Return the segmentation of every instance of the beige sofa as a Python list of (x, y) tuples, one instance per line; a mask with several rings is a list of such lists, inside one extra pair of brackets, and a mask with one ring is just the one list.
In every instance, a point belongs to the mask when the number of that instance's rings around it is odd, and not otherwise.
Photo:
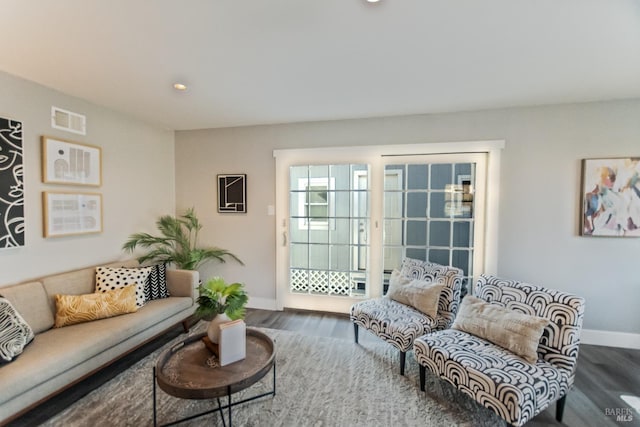
[[(196, 308), (195, 302), (199, 276), (197, 271), (177, 270), (167, 270), (167, 286), (171, 297), (150, 301), (133, 313), (53, 329), (55, 317), (55, 294), (71, 294), (75, 295), (93, 293), (95, 288), (95, 266), (74, 271), (44, 277), (40, 279), (11, 286), (0, 287), (0, 294), (10, 301), (36, 334), (34, 339), (14, 361), (0, 365), (0, 425), (5, 424), (52, 396), (61, 392), (122, 356), (150, 341), (180, 322), (188, 331), (188, 319)], [(110, 267), (137, 267), (135, 260), (106, 264)]]

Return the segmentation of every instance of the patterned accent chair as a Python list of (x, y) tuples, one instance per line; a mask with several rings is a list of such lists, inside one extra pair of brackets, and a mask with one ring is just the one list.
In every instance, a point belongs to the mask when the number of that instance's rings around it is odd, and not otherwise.
[(547, 289), (521, 282), (503, 279), (493, 276), (482, 275), (476, 286), (476, 296), (488, 302), (526, 314), (550, 319), (537, 346), (538, 360), (533, 364), (486, 340), (458, 330), (451, 329), (434, 333), (417, 338), (414, 343), (414, 352), (420, 367), (420, 387), (424, 392), (426, 368), (481, 404), (495, 412), (512, 426), (521, 426), (557, 400), (556, 419), (561, 422), (566, 396), (574, 381), (585, 303), (584, 299), (558, 290)]
[(450, 327), (455, 317), (460, 301), (462, 282), (462, 270), (410, 258), (404, 258), (400, 272), (401, 276), (416, 279), (436, 282), (445, 284), (439, 299), (436, 318), (431, 317), (411, 307), (385, 297), (376, 298), (356, 303), (351, 307), (350, 318), (354, 325), (354, 332), (355, 342), (358, 343), (358, 331), (359, 325), (400, 350), (400, 374), (404, 375), (406, 352), (412, 349), (415, 338), (430, 332)]

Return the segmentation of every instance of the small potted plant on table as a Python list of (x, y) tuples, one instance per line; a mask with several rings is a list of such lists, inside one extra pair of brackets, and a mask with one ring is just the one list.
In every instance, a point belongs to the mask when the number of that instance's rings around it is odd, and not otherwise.
[(220, 329), (220, 324), (233, 320), (244, 318), (245, 312), (245, 307), (248, 301), (248, 296), (244, 289), (244, 285), (240, 283), (234, 283), (228, 284), (222, 277), (214, 277), (205, 283), (199, 286), (199, 296), (197, 299), (198, 306), (195, 312), (196, 317), (211, 321), (206, 334), (213, 343), (217, 343)]

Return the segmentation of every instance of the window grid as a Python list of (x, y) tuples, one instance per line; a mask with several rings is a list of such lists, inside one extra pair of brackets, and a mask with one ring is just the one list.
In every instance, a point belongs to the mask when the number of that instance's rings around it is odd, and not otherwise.
[[(365, 223), (368, 231), (369, 215), (368, 165), (314, 165), (290, 167), (290, 183), (298, 182), (297, 189), (292, 185), (290, 196), (290, 291), (295, 293), (344, 296), (363, 295), (366, 291), (367, 273), (365, 264), (362, 270), (358, 262), (354, 263), (354, 258), (361, 254), (367, 259), (369, 246), (353, 238), (357, 236), (357, 223)], [(326, 195), (326, 215), (313, 215), (310, 202), (317, 194), (317, 183), (325, 181)], [(364, 189), (358, 188), (356, 177), (358, 170), (365, 179)], [(337, 206), (339, 200), (343, 201), (348, 200), (347, 206)], [(300, 254), (304, 245), (307, 253)], [(325, 224), (320, 227), (314, 225)]]
[[(384, 204), (391, 203), (400, 199), (402, 203), (400, 216), (386, 216), (389, 209), (385, 206), (384, 221), (400, 221), (402, 230), (399, 242), (389, 243), (389, 236), (384, 236), (383, 249), (385, 253), (385, 261), (391, 260), (391, 265), (384, 265), (384, 291), (386, 292), (391, 269), (399, 268), (402, 257), (408, 257), (420, 259), (461, 268), (464, 273), (464, 285), (470, 283), (473, 263), (473, 231), (474, 221), (472, 196), (465, 201), (466, 194), (459, 191), (463, 184), (470, 185), (474, 182), (476, 164), (468, 163), (461, 164), (451, 163), (450, 164), (402, 165), (387, 165), (385, 171), (401, 170), (401, 188), (392, 189), (385, 183)], [(434, 239), (432, 227), (433, 223), (448, 223), (448, 244), (429, 244)], [(410, 228), (421, 223), (425, 238), (424, 244), (408, 243), (412, 237)], [(456, 224), (467, 224), (466, 246), (456, 241)], [(410, 200), (417, 206), (422, 199), (416, 196), (424, 196), (424, 216), (418, 217), (416, 212), (411, 212)], [(424, 182), (412, 175), (412, 169), (420, 166), (427, 167)], [(449, 176), (434, 176), (438, 171), (450, 167)], [(443, 195), (444, 204), (440, 206), (436, 202), (436, 194)], [(433, 215), (440, 207), (445, 208), (441, 215)], [(465, 208), (469, 209), (468, 217), (464, 217), (466, 213)], [(467, 187), (464, 191), (471, 191), (472, 187)], [(445, 250), (447, 254), (446, 259), (442, 256)], [(415, 188), (424, 183), (423, 188)], [(385, 226), (385, 231), (393, 228)], [(434, 180), (437, 185), (432, 187)], [(389, 175), (385, 174), (385, 181)], [(442, 182), (448, 182), (441, 186)]]

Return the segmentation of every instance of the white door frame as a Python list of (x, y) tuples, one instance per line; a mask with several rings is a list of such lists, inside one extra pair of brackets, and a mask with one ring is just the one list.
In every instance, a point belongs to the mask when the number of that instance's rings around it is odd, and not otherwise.
[[(483, 272), (494, 275), (497, 270), (498, 216), (501, 151), (506, 143), (502, 140), (486, 141), (452, 142), (415, 144), (338, 147), (274, 150), (276, 182), (276, 305), (278, 310), (303, 305), (307, 309), (347, 313), (357, 298), (333, 296), (296, 295), (289, 292), (289, 246), (288, 242), (289, 212), (289, 166), (303, 164), (325, 164), (368, 163), (371, 167), (370, 185), (372, 189), (382, 189), (384, 177), (383, 157), (396, 156), (453, 153), (487, 153), (485, 226), (484, 231), (484, 261)], [(369, 258), (370, 278), (373, 285), (382, 278), (382, 234), (378, 230), (382, 226), (383, 206), (383, 190), (371, 192), (370, 248), (379, 248), (376, 252), (370, 251)], [(326, 297), (331, 299), (330, 308), (326, 304)]]

